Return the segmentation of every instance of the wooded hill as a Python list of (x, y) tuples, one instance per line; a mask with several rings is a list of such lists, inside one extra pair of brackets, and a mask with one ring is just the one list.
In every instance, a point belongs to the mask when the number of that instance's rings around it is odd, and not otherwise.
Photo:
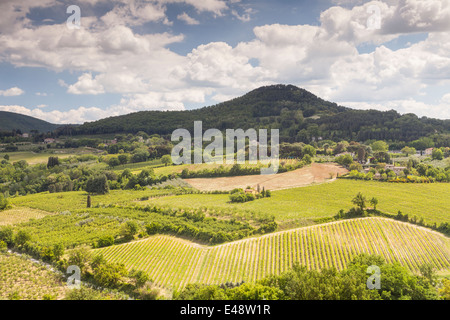
[(107, 118), (93, 122), (86, 123), (77, 127), (66, 127), (58, 129), (58, 133), (75, 135), (80, 134), (86, 135), (112, 133), (136, 133), (142, 130), (148, 134), (170, 135), (176, 128), (185, 128), (193, 132), (193, 121), (203, 121), (203, 129), (214, 128), (221, 130), (243, 128), (241, 129), (280, 128), (280, 141), (291, 142), (303, 142), (307, 143), (320, 137), (324, 140), (328, 139), (336, 141), (345, 140), (365, 141), (371, 139), (391, 141), (402, 141), (409, 142), (425, 136), (450, 133), (450, 120), (441, 120), (424, 117), (420, 118), (413, 114), (401, 115), (393, 110), (385, 112), (370, 110), (356, 110), (348, 108), (326, 101), (303, 89), (290, 85), (274, 85), (256, 89), (241, 97), (212, 106), (199, 109), (182, 111), (144, 111), (121, 116)]
[(34, 130), (45, 133), (55, 130), (59, 125), (50, 123), (36, 118), (21, 114), (14, 113), (12, 112), (0, 111), (0, 131), (9, 132), (15, 130), (19, 130), (23, 133), (29, 133)]

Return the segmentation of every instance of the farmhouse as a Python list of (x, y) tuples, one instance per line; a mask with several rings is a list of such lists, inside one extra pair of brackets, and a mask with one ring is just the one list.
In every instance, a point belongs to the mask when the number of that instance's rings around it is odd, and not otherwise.
[(44, 141), (45, 144), (50, 144), (55, 142), (55, 139), (51, 138), (48, 138), (44, 139)]

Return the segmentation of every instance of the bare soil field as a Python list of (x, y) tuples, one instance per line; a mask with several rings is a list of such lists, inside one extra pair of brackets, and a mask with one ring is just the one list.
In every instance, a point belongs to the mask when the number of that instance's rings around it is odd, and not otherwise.
[[(348, 170), (340, 166), (333, 164), (322, 164), (314, 163), (310, 166), (306, 167), (289, 172), (282, 173), (274, 175), (255, 175), (230, 177), (185, 179), (183, 180), (196, 189), (203, 191), (211, 191), (215, 190), (224, 191), (228, 191), (237, 188), (245, 188), (248, 186), (256, 188), (259, 183), (261, 189), (264, 188), (268, 190), (277, 190), (300, 187), (320, 183), (328, 182), (334, 180), (337, 174), (342, 175), (348, 172)], [(330, 179), (331, 175), (333, 175), (333, 179)]]

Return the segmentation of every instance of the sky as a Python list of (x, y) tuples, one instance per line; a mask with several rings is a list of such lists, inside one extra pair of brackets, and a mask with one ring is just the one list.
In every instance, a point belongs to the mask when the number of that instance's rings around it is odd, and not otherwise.
[(276, 84), (291, 84), (305, 89), (326, 100), (357, 109), (395, 110), (402, 114), (410, 113), (433, 118), (450, 119), (450, 0), (394, 0), (375, 1), (353, 0), (248, 0), (0, 0), (0, 110), (21, 113), (54, 123), (80, 123), (145, 110), (187, 110), (212, 105), (238, 97), (261, 86)]

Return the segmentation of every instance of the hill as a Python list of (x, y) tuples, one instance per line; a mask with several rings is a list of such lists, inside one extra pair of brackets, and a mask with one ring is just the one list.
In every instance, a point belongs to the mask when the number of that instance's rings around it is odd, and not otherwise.
[(33, 129), (44, 133), (52, 131), (58, 128), (60, 125), (50, 123), (36, 118), (21, 114), (14, 113), (12, 112), (0, 111), (0, 131), (8, 131), (19, 130), (23, 133), (30, 133)]
[(179, 289), (190, 283), (218, 284), (228, 282), (250, 282), (258, 280), (270, 274), (279, 274), (293, 266), (293, 262), (298, 262), (309, 269), (336, 268), (341, 271), (354, 256), (361, 253), (376, 254), (382, 256), (389, 262), (398, 262), (412, 271), (417, 272), (421, 264), (430, 263), (438, 270), (446, 271), (450, 270), (450, 255), (448, 238), (420, 227), (388, 219), (376, 218), (363, 218), (336, 222), (315, 226), (280, 232), (258, 237), (241, 240), (213, 247), (202, 246), (174, 237), (159, 235), (142, 240), (95, 250), (95, 254), (102, 254), (106, 260), (122, 263), (130, 270), (134, 268), (148, 273), (158, 286), (175, 289)]
[(280, 128), (280, 140), (286, 142), (303, 142), (308, 143), (319, 138), (337, 141), (344, 140), (364, 141), (370, 139), (398, 141), (411, 141), (434, 134), (450, 133), (450, 120), (444, 120), (432, 119), (424, 117), (420, 118), (413, 114), (401, 115), (393, 110), (384, 112), (373, 110), (356, 110), (348, 108), (326, 101), (303, 89), (290, 85), (275, 85), (258, 88), (241, 97), (212, 106), (193, 110), (179, 111), (143, 111), (122, 116), (107, 118), (93, 122), (86, 123), (76, 128), (72, 128), (72, 134), (136, 133), (142, 131), (151, 134), (170, 135), (176, 128), (185, 128), (192, 131), (194, 121), (203, 121), (203, 129), (216, 128), (220, 130), (241, 128), (245, 129)]

